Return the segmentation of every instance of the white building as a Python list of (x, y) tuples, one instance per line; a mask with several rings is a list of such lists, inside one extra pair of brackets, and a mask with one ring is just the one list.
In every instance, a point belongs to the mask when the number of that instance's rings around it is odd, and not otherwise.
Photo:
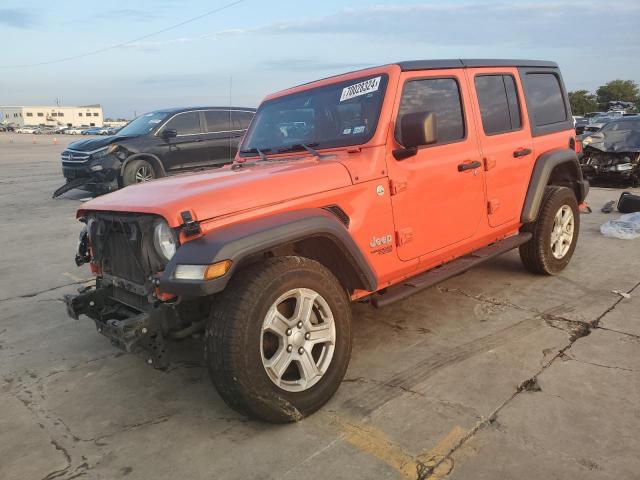
[(70, 107), (52, 106), (0, 106), (0, 123), (9, 124), (13, 124), (18, 126), (29, 125), (68, 126), (103, 126), (103, 112), (100, 105), (87, 105), (85, 106)]

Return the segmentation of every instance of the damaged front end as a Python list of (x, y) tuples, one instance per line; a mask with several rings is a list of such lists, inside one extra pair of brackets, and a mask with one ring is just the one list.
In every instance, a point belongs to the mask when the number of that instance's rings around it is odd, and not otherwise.
[(182, 339), (202, 329), (211, 306), (206, 299), (190, 300), (160, 293), (157, 280), (168, 260), (163, 250), (158, 248), (156, 231), (166, 231), (164, 220), (154, 215), (128, 214), (115, 214), (99, 212), (89, 216), (80, 236), (75, 260), (78, 265), (89, 263), (96, 278), (95, 286), (81, 289), (77, 294), (64, 296), (68, 314), (75, 319), (84, 314), (94, 321), (98, 332), (110, 339), (113, 344), (124, 351), (143, 355), (149, 364), (161, 370), (170, 364), (164, 341)]
[(588, 137), (583, 140), (583, 155), (580, 161), (584, 177), (592, 183), (603, 182), (629, 185), (635, 187), (640, 185), (640, 131), (622, 129), (627, 122), (616, 122), (607, 126), (600, 132)]
[(581, 160), (581, 167), (583, 172), (583, 176), (591, 183), (603, 182), (614, 183), (621, 183), (635, 187), (640, 186), (640, 149), (634, 152), (604, 152), (592, 147), (585, 147), (583, 156)]
[(122, 163), (128, 154), (120, 145), (113, 144), (93, 151), (85, 152), (68, 148), (61, 154), (62, 172), (66, 180), (66, 184), (57, 189), (51, 197), (55, 198), (73, 189), (81, 189), (96, 194), (104, 194), (117, 190), (119, 186), (119, 177)]

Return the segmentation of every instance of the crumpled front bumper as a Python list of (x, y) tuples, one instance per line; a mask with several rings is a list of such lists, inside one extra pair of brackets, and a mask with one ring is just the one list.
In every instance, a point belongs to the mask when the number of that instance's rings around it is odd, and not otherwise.
[(610, 182), (629, 181), (631, 178), (636, 177), (640, 174), (640, 169), (635, 165), (633, 169), (620, 171), (610, 170), (606, 167), (602, 167), (582, 164), (581, 166), (584, 177), (591, 180), (612, 181)]
[(81, 314), (87, 315), (94, 321), (98, 332), (111, 340), (112, 344), (127, 352), (143, 354), (146, 359), (147, 363), (159, 369), (168, 368), (169, 360), (165, 346), (165, 337), (168, 332), (172, 319), (176, 314), (175, 310), (164, 304), (153, 306), (147, 311), (138, 312), (111, 298), (109, 287), (89, 287), (74, 295), (64, 295), (68, 315), (77, 320)]

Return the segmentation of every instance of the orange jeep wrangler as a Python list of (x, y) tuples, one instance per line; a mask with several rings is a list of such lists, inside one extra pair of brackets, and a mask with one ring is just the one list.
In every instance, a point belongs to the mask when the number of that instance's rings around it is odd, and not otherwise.
[(428, 60), (401, 62), (327, 78), (268, 96), (258, 109), (233, 164), (218, 171), (170, 177), (124, 189), (84, 203), (76, 216), (86, 224), (81, 233), (76, 263), (89, 263), (97, 284), (65, 299), (72, 318), (85, 314), (94, 320), (98, 330), (125, 351), (142, 351), (149, 364), (162, 369), (169, 364), (164, 342), (181, 339), (203, 330), (204, 355), (215, 389), (233, 409), (273, 422), (295, 421), (319, 409), (335, 393), (347, 369), (352, 344), (350, 301), (365, 300), (380, 308), (460, 273), (499, 254), (518, 248), (524, 267), (537, 274), (556, 274), (569, 263), (577, 242), (580, 222), (578, 206), (589, 191), (579, 166), (571, 112), (558, 66), (553, 62), (517, 60)]

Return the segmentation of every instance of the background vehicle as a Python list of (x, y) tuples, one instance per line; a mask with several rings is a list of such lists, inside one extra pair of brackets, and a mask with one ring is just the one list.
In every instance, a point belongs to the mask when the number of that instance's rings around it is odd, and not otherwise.
[(117, 135), (97, 139), (85, 140), (71, 144), (62, 153), (62, 168), (67, 184), (56, 191), (54, 197), (71, 188), (82, 188), (98, 193), (113, 191), (120, 187), (148, 181), (175, 172), (207, 167), (221, 166), (232, 162), (236, 152), (238, 143), (244, 134), (256, 110), (248, 108), (210, 107), (159, 110), (142, 115), (118, 131)]
[(588, 119), (588, 123), (584, 125), (583, 132), (584, 133), (590, 134), (598, 131), (608, 123), (615, 120), (622, 118), (623, 114), (616, 112), (607, 112), (607, 113), (600, 115), (593, 116)]
[(640, 116), (628, 116), (608, 123), (600, 130), (582, 140), (584, 149), (580, 164), (584, 175), (590, 182), (604, 181), (625, 184), (634, 187), (640, 186)]
[(37, 134), (42, 130), (37, 126), (25, 125), (21, 127), (20, 127), (15, 130), (17, 134), (18, 133)]
[(99, 135), (102, 130), (102, 127), (91, 127), (84, 130), (82, 130), (81, 134), (84, 135)]
[(102, 127), (98, 130), (98, 134), (101, 135), (114, 135), (117, 133), (118, 129), (111, 127)]
[(65, 133), (67, 134), (74, 135), (78, 135), (83, 134), (81, 133), (89, 127), (87, 126), (82, 126), (78, 127), (68, 127)]
[(128, 188), (88, 202), (77, 213), (85, 223), (76, 258), (78, 264), (89, 262), (97, 276), (96, 288), (65, 299), (70, 316), (89, 315), (102, 334), (127, 351), (142, 351), (152, 366), (167, 367), (166, 338), (180, 338), (204, 328), (204, 355), (215, 387), (231, 408), (273, 422), (296, 421), (320, 408), (335, 393), (347, 369), (351, 348), (351, 301), (367, 299), (375, 306), (382, 307), (458, 274), (497, 255), (518, 247), (524, 266), (532, 272), (553, 275), (563, 270), (571, 259), (579, 235), (579, 205), (588, 193), (575, 152), (576, 142), (568, 99), (557, 65), (551, 62), (490, 60), (430, 60), (398, 63), (354, 72), (306, 84), (267, 97), (257, 111), (233, 165), (215, 172), (173, 177)]

